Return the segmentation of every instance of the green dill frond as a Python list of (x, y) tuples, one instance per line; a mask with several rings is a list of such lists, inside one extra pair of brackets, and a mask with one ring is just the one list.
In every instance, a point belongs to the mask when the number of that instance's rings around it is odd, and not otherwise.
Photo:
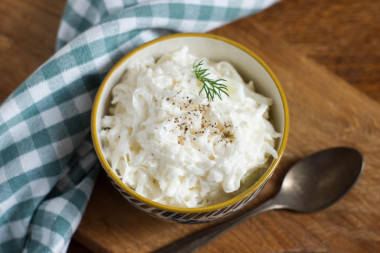
[(230, 95), (226, 92), (228, 91), (226, 84), (221, 83), (227, 81), (224, 79), (213, 80), (209, 78), (208, 77), (210, 73), (207, 73), (208, 69), (206, 68), (202, 68), (203, 64), (203, 60), (201, 60), (197, 65), (194, 61), (193, 67), (196, 78), (201, 82), (203, 86), (202, 87), (199, 93), (200, 95), (202, 91), (205, 91), (207, 98), (212, 101), (214, 100), (215, 95), (219, 97), (222, 101), (222, 96), (221, 98), (222, 93), (223, 93), (228, 96)]

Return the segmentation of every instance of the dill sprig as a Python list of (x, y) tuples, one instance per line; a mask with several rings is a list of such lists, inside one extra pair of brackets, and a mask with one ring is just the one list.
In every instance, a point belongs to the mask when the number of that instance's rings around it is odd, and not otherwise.
[(203, 60), (201, 60), (197, 65), (194, 61), (193, 67), (196, 77), (203, 85), (199, 93), (200, 95), (203, 90), (204, 90), (208, 99), (213, 101), (216, 94), (222, 101), (222, 96), (221, 98), (222, 93), (223, 93), (228, 96), (229, 96), (227, 87), (225, 84), (221, 83), (227, 81), (224, 79), (213, 80), (207, 77), (211, 73), (207, 73), (208, 69), (206, 68), (202, 68), (203, 64)]

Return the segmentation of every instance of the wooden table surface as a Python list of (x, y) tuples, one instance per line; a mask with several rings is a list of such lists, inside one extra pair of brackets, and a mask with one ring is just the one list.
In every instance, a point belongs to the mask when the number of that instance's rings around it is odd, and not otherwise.
[[(380, 75), (380, 1), (341, 0), (337, 1), (321, 0), (286, 0), (256, 15), (221, 28), (213, 32), (239, 41), (252, 49), (257, 49), (264, 59), (273, 62), (275, 71), (283, 85), (289, 100), (291, 116), (291, 126), (298, 128), (296, 132), (291, 130), (288, 147), (281, 168), (285, 168), (304, 155), (319, 148), (339, 144), (349, 145), (360, 148), (366, 158), (366, 171), (351, 193), (331, 209), (312, 215), (297, 215), (282, 211), (264, 214), (241, 225), (223, 236), (220, 240), (205, 247), (202, 252), (217, 252), (223, 249), (250, 252), (301, 252), (310, 251), (327, 252), (380, 252), (380, 181), (378, 168), (380, 153), (379, 129)], [(0, 73), (2, 80), (0, 87), (0, 102), (4, 100), (18, 85), (53, 53), (56, 33), (60, 17), (64, 8), (64, 1), (22, 0), (0, 0)], [(87, 252), (86, 247), (96, 251), (118, 251), (117, 240), (108, 240), (113, 245), (107, 245), (107, 236), (113, 236), (112, 231), (90, 234), (90, 227), (97, 224), (96, 209), (106, 193), (111, 192), (110, 200), (121, 201), (101, 173), (87, 211), (70, 248), (69, 252)], [(152, 220), (153, 227), (159, 227), (163, 234), (177, 233), (179, 238), (203, 226), (169, 225), (160, 221)], [(143, 243), (134, 238), (136, 243), (125, 248), (132, 252), (144, 243), (149, 246), (139, 248), (145, 251), (160, 246), (165, 240), (157, 241), (152, 234)], [(139, 220), (152, 219), (125, 204), (123, 208), (131, 213), (130, 227), (138, 226)], [(319, 95), (311, 98), (309, 105), (297, 104), (311, 93)], [(274, 182), (253, 205), (273, 192)], [(104, 227), (115, 225), (106, 223), (111, 220), (109, 212), (104, 219)], [(135, 232), (142, 238), (147, 235), (143, 227)], [(312, 117), (324, 115), (327, 122), (321, 125), (320, 120)], [(313, 137), (308, 136), (308, 130), (315, 125), (325, 129), (312, 129)], [(252, 246), (252, 241), (257, 244), (249, 250), (246, 246)], [(256, 237), (249, 242), (247, 235)], [(321, 82), (320, 88), (313, 80)], [(340, 132), (330, 134), (327, 130)], [(273, 50), (282, 54), (278, 56)]]

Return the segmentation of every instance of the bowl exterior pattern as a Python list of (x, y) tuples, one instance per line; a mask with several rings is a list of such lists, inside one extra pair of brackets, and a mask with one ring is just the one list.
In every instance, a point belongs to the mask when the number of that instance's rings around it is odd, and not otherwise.
[(163, 219), (163, 220), (172, 221), (184, 224), (196, 224), (210, 222), (218, 220), (226, 217), (246, 206), (249, 202), (255, 198), (265, 185), (267, 183), (264, 184), (256, 191), (251, 195), (244, 199), (232, 205), (219, 209), (208, 212), (196, 213), (187, 213), (173, 212), (160, 209), (148, 205), (144, 203), (130, 195), (116, 184), (112, 178), (107, 174), (108, 178), (112, 184), (120, 193), (124, 198), (134, 206), (143, 211), (156, 218)]

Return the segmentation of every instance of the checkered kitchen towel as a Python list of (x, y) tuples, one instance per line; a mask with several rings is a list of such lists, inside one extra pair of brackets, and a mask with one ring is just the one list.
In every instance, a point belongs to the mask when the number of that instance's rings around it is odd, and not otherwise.
[(71, 237), (78, 225), (90, 196), (99, 167), (93, 149), (89, 132), (90, 124), (90, 113), (94, 96), (106, 72), (124, 55), (139, 45), (163, 35), (178, 32), (205, 32), (238, 18), (252, 14), (273, 4), (276, 0), (205, 0), (163, 1), (135, 0), (73, 0), (68, 2), (58, 34), (57, 52), (28, 78), (0, 107), (0, 252), (66, 252)]

